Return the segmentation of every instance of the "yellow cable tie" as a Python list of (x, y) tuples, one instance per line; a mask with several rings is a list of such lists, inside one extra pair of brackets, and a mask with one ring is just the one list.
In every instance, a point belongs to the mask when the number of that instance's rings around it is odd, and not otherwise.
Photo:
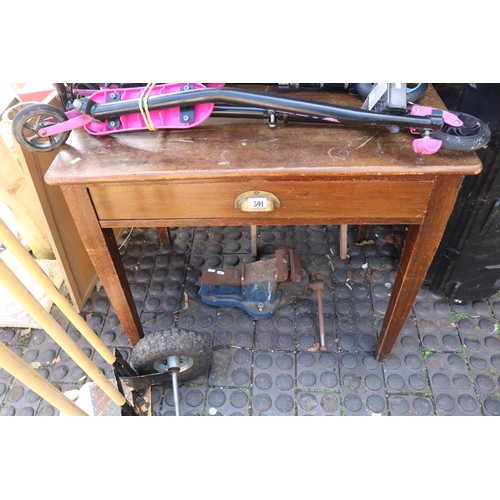
[(150, 126), (148, 126), (149, 130), (154, 131), (157, 129), (154, 126), (154, 124), (149, 112), (148, 104), (148, 100), (151, 93), (151, 92), (156, 84), (157, 83), (151, 83), (145, 97), (145, 108), (146, 116), (147, 114), (149, 120)]
[(142, 116), (144, 120), (145, 124), (150, 131), (155, 131), (156, 129), (153, 124), (149, 111), (147, 101), (151, 92), (156, 84), (154, 83), (150, 83), (145, 86), (142, 90), (139, 97), (139, 108)]
[(143, 87), (139, 96), (139, 100), (138, 102), (140, 111), (146, 126), (148, 125), (147, 120), (147, 118), (144, 113), (142, 103), (143, 95), (147, 87)]

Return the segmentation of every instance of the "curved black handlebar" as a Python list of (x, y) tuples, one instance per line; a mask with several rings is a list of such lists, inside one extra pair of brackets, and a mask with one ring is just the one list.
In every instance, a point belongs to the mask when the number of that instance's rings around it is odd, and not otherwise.
[[(425, 128), (439, 130), (444, 126), (443, 116), (435, 115), (422, 117), (405, 114), (401, 114), (378, 112), (356, 108), (272, 94), (226, 87), (207, 88), (184, 90), (179, 92), (150, 96), (147, 101), (149, 111), (173, 107), (190, 106), (206, 103), (222, 104), (236, 106), (250, 106), (260, 112), (273, 111), (280, 113), (295, 115), (306, 115), (309, 119), (314, 117), (321, 121), (328, 119), (337, 120), (340, 124), (386, 125), (420, 129)], [(103, 120), (112, 116), (136, 113), (140, 110), (139, 99), (135, 99), (99, 104), (85, 98), (88, 102), (82, 107), (86, 113), (99, 120)]]

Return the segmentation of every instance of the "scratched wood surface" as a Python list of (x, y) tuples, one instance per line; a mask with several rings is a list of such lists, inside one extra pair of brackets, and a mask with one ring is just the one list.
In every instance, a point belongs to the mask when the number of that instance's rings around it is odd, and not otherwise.
[[(270, 128), (264, 119), (211, 118), (203, 124), (191, 129), (118, 133), (103, 137), (92, 136), (83, 129), (74, 130), (46, 175), (48, 184), (127, 182), (137, 180), (181, 180), (195, 177), (199, 179), (232, 178), (261, 175), (267, 178), (288, 179), (292, 178), (345, 177), (360, 175), (420, 176), (447, 173), (470, 175), (479, 172), (481, 164), (475, 153), (452, 152), (443, 149), (434, 155), (421, 155), (413, 152), (412, 141), (415, 137), (406, 131), (392, 135), (386, 127), (318, 124), (279, 123), (276, 128)], [(359, 97), (349, 95), (343, 91), (317, 91), (285, 93), (309, 99), (359, 107), (363, 103)], [(419, 104), (444, 107), (432, 87)], [(256, 89), (278, 92), (277, 87), (251, 86)]]

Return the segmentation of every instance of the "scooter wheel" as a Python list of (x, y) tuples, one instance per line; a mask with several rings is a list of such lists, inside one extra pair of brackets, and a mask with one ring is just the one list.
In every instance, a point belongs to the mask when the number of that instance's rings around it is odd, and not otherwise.
[(211, 340), (209, 335), (182, 329), (169, 329), (154, 332), (146, 335), (134, 346), (130, 360), (131, 365), (139, 375), (158, 373), (164, 372), (168, 370), (167, 358), (171, 356), (178, 356), (180, 364), (180, 369), (177, 377), (180, 382), (192, 379), (208, 371), (212, 360), (212, 347)]
[[(427, 92), (429, 85), (428, 83), (419, 83), (409, 86), (407, 84), (407, 102), (416, 102)], [(370, 83), (356, 83), (354, 86), (359, 95), (363, 98), (367, 97), (373, 88), (374, 84)]]
[(488, 126), (481, 120), (473, 116), (457, 111), (452, 111), (463, 123), (463, 127), (454, 127), (446, 124), (440, 131), (431, 131), (431, 137), (443, 141), (442, 147), (450, 150), (459, 151), (475, 151), (487, 145), (491, 137), (491, 132)]
[(37, 134), (40, 129), (66, 121), (67, 117), (65, 113), (55, 106), (47, 104), (34, 104), (26, 107), (19, 111), (15, 116), (12, 122), (12, 132), (17, 142), (25, 149), (36, 153), (54, 151), (65, 143), (69, 137), (70, 131), (63, 132), (53, 136), (42, 137)]

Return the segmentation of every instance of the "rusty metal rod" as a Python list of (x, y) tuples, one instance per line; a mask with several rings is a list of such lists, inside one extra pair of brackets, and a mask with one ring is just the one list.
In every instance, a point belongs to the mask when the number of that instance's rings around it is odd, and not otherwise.
[(87, 416), (89, 415), (80, 408), (53, 385), (45, 379), (30, 366), (20, 358), (0, 341), (0, 366), (23, 384), (67, 416)]
[(320, 351), (327, 351), (325, 336), (324, 313), (323, 307), (322, 296), (322, 291), (324, 287), (324, 283), (322, 279), (317, 279), (310, 282), (308, 286), (311, 289), (316, 291), (318, 303), (319, 331), (320, 329)]
[(322, 289), (318, 289), (316, 290), (318, 301), (318, 315), (319, 319), (320, 339), (320, 350), (325, 351), (327, 350), (325, 336), (324, 314), (323, 310), (322, 295)]

